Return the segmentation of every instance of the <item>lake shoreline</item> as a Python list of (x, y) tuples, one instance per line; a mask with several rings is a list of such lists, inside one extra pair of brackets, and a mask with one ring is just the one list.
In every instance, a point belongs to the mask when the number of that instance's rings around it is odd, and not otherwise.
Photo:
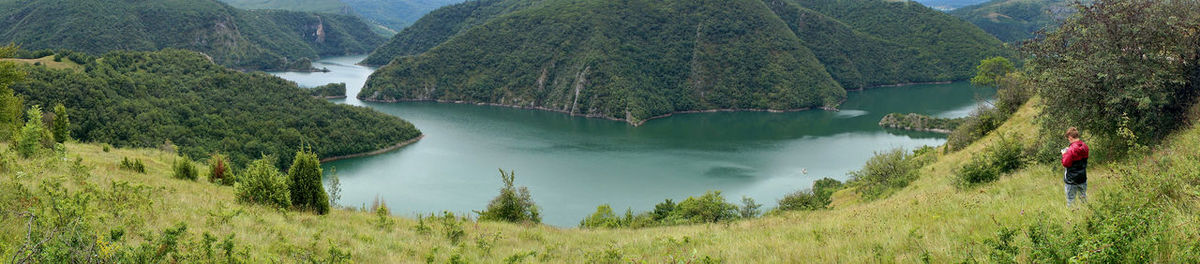
[(320, 159), (319, 162), (323, 163), (328, 162), (347, 159), (377, 155), (386, 153), (397, 150), (399, 149), (417, 142), (422, 139), (426, 135), (422, 134), (416, 137), (396, 144), (391, 146), (376, 150), (367, 152), (337, 156), (325, 158)]
[(669, 117), (678, 114), (710, 113), (725, 112), (757, 112), (780, 113), (797, 112), (818, 109), (829, 111), (839, 111), (839, 109), (832, 107), (810, 107), (790, 109), (745, 109), (729, 108), (698, 110), (677, 111), (666, 114), (655, 116), (636, 122), (630, 121), (632, 120), (600, 115), (585, 115), (572, 113), (562, 110), (533, 106), (523, 106), (493, 103), (475, 102), (471, 102), (459, 100), (423, 99), (394, 99), (388, 100), (369, 98), (357, 98), (365, 102), (388, 103), (411, 102), (425, 102), (446, 103), (504, 107), (529, 110), (538, 110), (561, 113), (571, 116), (611, 120), (626, 123), (636, 127), (640, 126), (651, 120)]

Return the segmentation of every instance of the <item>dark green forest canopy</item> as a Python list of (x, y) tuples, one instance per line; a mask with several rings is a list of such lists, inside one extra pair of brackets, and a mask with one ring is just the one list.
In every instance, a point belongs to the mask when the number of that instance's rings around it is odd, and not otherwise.
[(796, 109), (836, 106), (844, 97), (844, 90), (900, 83), (960, 80), (971, 77), (975, 63), (986, 57), (1009, 54), (1000, 41), (966, 22), (916, 3), (869, 0), (790, 0), (770, 1), (752, 0), (718, 1), (480, 0), (454, 5), (434, 11), (375, 51), (364, 63), (379, 64), (391, 62), (373, 75), (358, 98), (382, 101), (407, 100), (432, 100), (495, 103), (637, 122), (673, 112), (718, 109)]
[(70, 109), (72, 137), (83, 141), (104, 142), (123, 147), (158, 147), (168, 140), (177, 145), (181, 153), (194, 157), (206, 157), (215, 152), (226, 154), (237, 164), (243, 164), (264, 154), (277, 156), (279, 165), (289, 164), (293, 153), (301, 146), (309, 145), (319, 157), (330, 157), (378, 150), (418, 137), (421, 132), (408, 122), (367, 108), (336, 104), (312, 97), (307, 90), (297, 87), (294, 83), (263, 73), (244, 73), (224, 68), (209, 61), (206, 57), (191, 51), (169, 49), (157, 52), (115, 51), (84, 65), (85, 70), (54, 70), (41, 66), (24, 66), (29, 73), (25, 81), (12, 85), (17, 94), (25, 97), (27, 105), (51, 105), (62, 103)]
[(1074, 1), (1060, 0), (995, 0), (984, 3), (965, 7), (951, 11), (948, 13), (968, 21), (1005, 42), (1015, 42), (1034, 38), (1036, 32), (1056, 25), (1076, 11), (1069, 5)]
[(89, 0), (0, 0), (0, 43), (14, 42), (28, 50), (51, 49), (69, 49), (97, 55), (113, 50), (137, 50), (148, 51), (170, 48), (188, 49), (204, 53), (221, 65), (245, 69), (277, 70), (307, 67), (305, 63), (295, 62), (315, 60), (323, 56), (331, 56), (368, 53), (386, 40), (372, 32), (370, 27), (354, 16), (274, 10), (247, 11), (234, 8), (214, 0), (101, 1)]
[(483, 102), (539, 108), (581, 115), (625, 120), (634, 123), (656, 116), (681, 111), (715, 109), (797, 109), (838, 105), (846, 93), (828, 74), (808, 49), (804, 48), (794, 34), (760, 0), (736, 1), (552, 1), (535, 8), (526, 8), (500, 16), (460, 33), (451, 39), (426, 52), (383, 67), (372, 76), (359, 98), (383, 101), (413, 99)]

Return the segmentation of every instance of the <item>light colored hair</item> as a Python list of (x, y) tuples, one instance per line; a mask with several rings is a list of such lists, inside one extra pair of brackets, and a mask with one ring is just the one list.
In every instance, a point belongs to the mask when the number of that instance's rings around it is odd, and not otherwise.
[(1064, 134), (1066, 137), (1071, 138), (1078, 139), (1080, 138), (1080, 134), (1076, 127), (1069, 127)]

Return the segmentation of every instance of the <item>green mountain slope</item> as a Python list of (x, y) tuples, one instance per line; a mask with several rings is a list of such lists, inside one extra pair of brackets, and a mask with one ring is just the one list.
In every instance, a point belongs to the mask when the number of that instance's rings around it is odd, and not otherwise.
[[(803, 0), (713, 2), (705, 1), (686, 3), (637, 1), (606, 3), (584, 0), (482, 0), (454, 5), (434, 11), (390, 40), (363, 62), (375, 65), (393, 63), (375, 73), (358, 97), (376, 101), (429, 100), (500, 104), (636, 122), (675, 112), (723, 109), (793, 109), (836, 105), (845, 90), (891, 84), (968, 79), (979, 59), (1008, 53), (998, 40), (966, 22), (915, 3), (868, 0), (829, 1)], [(829, 74), (838, 84), (830, 85), (824, 75)]]
[(324, 13), (346, 14), (350, 14), (348, 5), (338, 0), (219, 0), (232, 6), (243, 9), (249, 9), (253, 10), (260, 9), (276, 9), (296, 11)]
[(359, 97), (369, 100), (432, 100), (478, 102), (544, 109), (572, 114), (623, 120), (636, 124), (649, 118), (681, 111), (720, 109), (794, 109), (837, 105), (844, 97), (844, 91), (794, 35), (760, 0), (742, 0), (729, 2), (703, 1), (632, 1), (621, 3), (605, 1), (554, 1), (502, 15), (460, 33), (429, 51), (382, 68), (373, 75)]
[(397, 31), (407, 27), (429, 12), (444, 6), (461, 2), (464, 0), (340, 0), (355, 12), (368, 20)]
[(1069, 7), (1070, 2), (1065, 0), (994, 0), (988, 2), (957, 9), (948, 13), (972, 23), (1005, 42), (1014, 42), (1033, 38), (1036, 31), (1056, 24), (1064, 18), (1070, 15), (1075, 10)]
[(29, 1), (4, 1), (0, 3), (0, 42), (14, 42), (29, 50), (44, 49), (66, 49), (82, 51), (96, 55), (112, 50), (156, 50), (166, 48), (179, 48), (203, 52), (219, 64), (238, 68), (257, 69), (306, 68), (305, 59), (312, 60), (325, 56), (367, 53), (385, 40), (371, 32), (369, 27), (353, 16), (272, 10), (254, 11), (239, 10), (213, 0), (114, 1), (72, 0), (33, 0)]
[(169, 141), (178, 146), (181, 153), (194, 157), (206, 157), (215, 151), (227, 155), (238, 165), (266, 154), (273, 154), (280, 158), (280, 164), (285, 164), (297, 146), (310, 146), (322, 158), (369, 152), (390, 147), (419, 137), (421, 133), (406, 121), (365, 108), (334, 104), (311, 96), (308, 90), (299, 88), (293, 83), (262, 73), (242, 73), (213, 64), (196, 52), (180, 50), (165, 50), (156, 52), (115, 51), (79, 67), (86, 70), (61, 69), (57, 70), (42, 66), (29, 66), (26, 80), (13, 85), (13, 91), (26, 98), (26, 104), (48, 106), (60, 103), (71, 109), (71, 117), (75, 124), (71, 133), (78, 141), (103, 142), (126, 147), (158, 147)]

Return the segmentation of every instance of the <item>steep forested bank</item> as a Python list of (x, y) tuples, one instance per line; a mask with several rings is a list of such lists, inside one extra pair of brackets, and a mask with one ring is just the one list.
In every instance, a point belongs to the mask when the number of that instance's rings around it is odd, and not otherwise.
[(28, 73), (26, 80), (12, 85), (17, 94), (24, 97), (27, 105), (50, 105), (61, 103), (68, 107), (75, 122), (70, 134), (77, 139), (90, 142), (103, 142), (124, 147), (161, 147), (165, 145), (177, 146), (180, 153), (199, 158), (215, 153), (227, 154), (235, 164), (243, 164), (264, 154), (278, 156), (280, 164), (287, 164), (289, 155), (298, 146), (309, 146), (322, 158), (368, 152), (389, 147), (420, 136), (420, 132), (410, 124), (398, 118), (365, 108), (334, 104), (311, 96), (311, 91), (299, 88), (294, 83), (262, 73), (240, 73), (209, 62), (205, 57), (194, 52), (181, 50), (166, 50), (157, 52), (112, 52), (72, 69), (53, 69), (43, 66), (23, 66)]
[(369, 26), (356, 17), (347, 15), (323, 14), (276, 10), (239, 10), (214, 0), (117, 1), (63, 0), (34, 0), (30, 1), (0, 0), (0, 43), (14, 42), (28, 50), (51, 49), (69, 49), (99, 55), (112, 50), (155, 50), (167, 48), (187, 49), (202, 52), (219, 64), (235, 68), (268, 70), (309, 69), (309, 62), (324, 56), (332, 56), (367, 53), (379, 46), (385, 40), (372, 32)]
[[(358, 98), (379, 101), (428, 100), (495, 104), (558, 111), (571, 114), (625, 120), (632, 123), (675, 112), (721, 109), (785, 110), (835, 106), (844, 97), (844, 90), (899, 83), (955, 80), (969, 78), (974, 63), (988, 56), (1009, 54), (995, 38), (953, 17), (914, 3), (896, 3), (868, 0), (843, 1), (847, 9), (831, 1), (657, 1), (610, 2), (583, 0), (536, 1), (528, 0), (486, 0), (466, 2), (436, 10), (393, 38), (364, 61), (367, 65), (392, 62), (374, 74)], [(901, 27), (919, 23), (921, 27)]]

